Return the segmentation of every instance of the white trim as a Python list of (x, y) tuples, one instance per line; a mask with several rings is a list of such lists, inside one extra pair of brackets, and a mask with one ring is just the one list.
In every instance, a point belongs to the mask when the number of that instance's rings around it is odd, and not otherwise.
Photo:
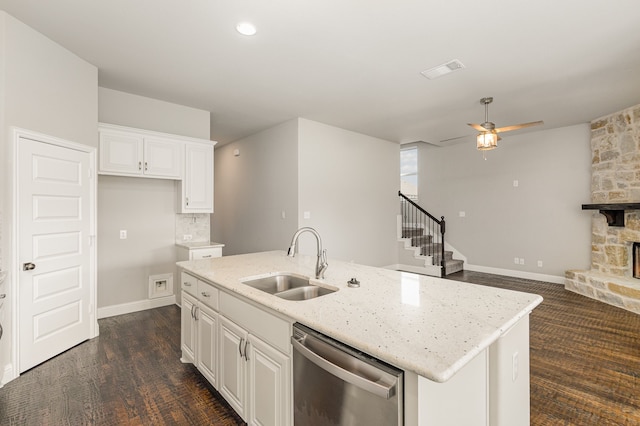
[(507, 269), (489, 267), (477, 265), (465, 264), (464, 269), (467, 270), (492, 274), (527, 279), (564, 285), (565, 281), (565, 277), (552, 275), (542, 274), (524, 271), (511, 270)]
[(10, 358), (11, 364), (5, 367), (5, 372), (2, 383), (6, 383), (18, 377), (20, 369), (19, 362), (19, 307), (18, 276), (17, 272), (20, 268), (18, 255), (19, 251), (18, 231), (19, 227), (18, 189), (19, 163), (19, 145), (18, 140), (22, 138), (87, 153), (89, 154), (89, 166), (92, 175), (90, 179), (90, 211), (89, 215), (90, 231), (93, 243), (90, 247), (90, 269), (89, 273), (90, 299), (89, 315), (90, 331), (90, 339), (98, 336), (99, 330), (96, 313), (97, 309), (97, 243), (96, 239), (97, 219), (97, 178), (96, 147), (70, 141), (44, 134), (12, 126), (10, 129), (11, 139), (6, 157), (13, 159), (10, 174), (12, 225), (12, 231), (10, 244), (12, 249), (7, 264), (11, 265), (12, 272), (9, 284), (11, 289), (11, 343)]
[(98, 309), (98, 317), (99, 319), (141, 311), (176, 304), (176, 296), (174, 295), (153, 299), (143, 300), (116, 305), (102, 307)]
[[(0, 381), (0, 388), (1, 388), (7, 383), (14, 378), (13, 374), (13, 369), (12, 364), (9, 364), (4, 367), (4, 372), (2, 376), (2, 381)], [(11, 379), (7, 378), (11, 377)]]
[(427, 266), (423, 267), (403, 264), (394, 264), (386, 266), (382, 268), (397, 271), (401, 271), (419, 274), (432, 276), (437, 277), (441, 277), (441, 267), (433, 265), (434, 266)]

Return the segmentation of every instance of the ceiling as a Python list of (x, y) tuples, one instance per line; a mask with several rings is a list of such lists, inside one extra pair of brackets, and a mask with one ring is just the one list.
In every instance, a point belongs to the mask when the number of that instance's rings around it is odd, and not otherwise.
[[(544, 119), (545, 126), (521, 131), (546, 129), (588, 122), (598, 117), (640, 103), (640, 7), (637, 0), (482, 0), (269, 0), (0, 0), (2, 9), (98, 67), (100, 86), (211, 111), (211, 138), (225, 144), (298, 116), (399, 143), (421, 140), (436, 144), (443, 140), (476, 133), (465, 124), (484, 122), (484, 108), (478, 101), (485, 96), (495, 97), (488, 114), (497, 127)], [(453, 59), (461, 61), (466, 68), (432, 81), (419, 73)], [(259, 31), (254, 37), (241, 36), (234, 28), (241, 19), (253, 22)]]

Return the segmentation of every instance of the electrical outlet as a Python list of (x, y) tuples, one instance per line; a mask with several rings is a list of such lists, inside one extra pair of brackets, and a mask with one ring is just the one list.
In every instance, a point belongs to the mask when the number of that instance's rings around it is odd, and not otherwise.
[(518, 187), (519, 185), (519, 181), (517, 180), (513, 180), (513, 187)]
[(520, 258), (519, 260), (519, 264), (521, 265), (525, 265), (525, 260), (524, 258)]
[(464, 211), (459, 211), (459, 217), (466, 217), (466, 212)]
[(127, 239), (127, 230), (120, 230), (119, 235), (120, 239)]
[(304, 211), (303, 214), (303, 218), (306, 219), (310, 219), (311, 217), (311, 213), (308, 211)]
[(538, 260), (537, 262), (537, 266), (539, 267), (543, 267), (543, 262), (542, 260)]
[(514, 264), (518, 264), (520, 263), (520, 259), (517, 257), (515, 257), (514, 260)]
[(518, 376), (518, 366), (519, 368), (518, 361), (518, 352), (514, 352), (512, 356), (512, 381), (514, 382), (517, 380)]
[(192, 236), (191, 234), (184, 234), (183, 237), (183, 241), (191, 241), (193, 237)]

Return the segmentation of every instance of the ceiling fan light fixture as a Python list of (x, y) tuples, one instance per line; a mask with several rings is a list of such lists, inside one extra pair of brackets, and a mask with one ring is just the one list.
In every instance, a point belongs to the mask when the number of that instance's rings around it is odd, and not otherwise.
[(483, 151), (495, 149), (497, 146), (498, 136), (495, 131), (487, 131), (485, 132), (480, 132), (477, 136), (477, 149)]

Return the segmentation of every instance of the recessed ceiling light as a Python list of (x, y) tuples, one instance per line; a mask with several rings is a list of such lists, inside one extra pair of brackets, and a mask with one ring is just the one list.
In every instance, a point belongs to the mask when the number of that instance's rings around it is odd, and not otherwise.
[(250, 36), (255, 35), (257, 31), (255, 26), (252, 24), (248, 22), (240, 22), (236, 27), (237, 30), (240, 34)]
[(465, 68), (463, 64), (458, 60), (456, 59), (427, 70), (421, 72), (422, 75), (429, 79), (434, 79), (442, 76)]

